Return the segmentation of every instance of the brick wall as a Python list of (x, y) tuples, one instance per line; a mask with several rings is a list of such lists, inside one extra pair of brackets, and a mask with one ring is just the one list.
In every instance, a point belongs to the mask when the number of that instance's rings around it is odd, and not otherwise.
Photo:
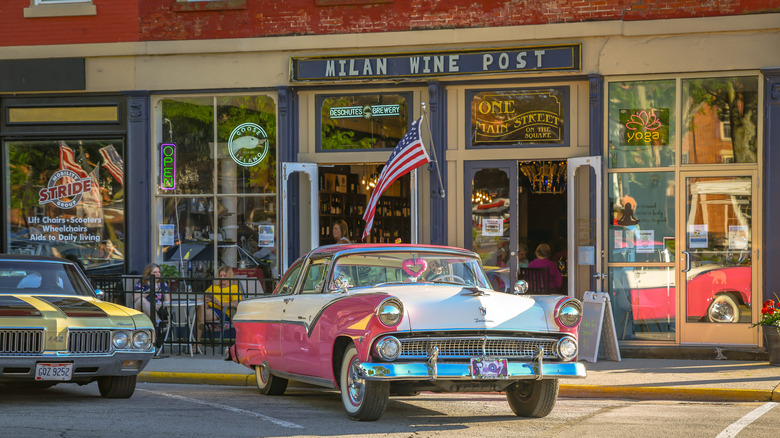
[(780, 11), (780, 0), (460, 0), (230, 0), (184, 3), (173, 0), (94, 0), (97, 10), (97, 16), (69, 17), (23, 18), (23, 9), (30, 6), (30, 0), (1, 0), (0, 5), (0, 46), (64, 44), (103, 42), (236, 38), (291, 35), (386, 32), (428, 29), (483, 27), (611, 20), (637, 20), (754, 14)]
[(0, 46), (46, 45), (55, 44), (75, 44), (101, 42), (123, 42), (139, 40), (138, 11), (139, 0), (92, 0), (97, 10), (97, 16), (74, 16), (24, 18), (24, 9), (30, 6), (31, 0), (0, 0)]
[(735, 15), (771, 12), (780, 12), (780, 0), (685, 0), (673, 1), (651, 0), (397, 0), (388, 1), (352, 0), (288, 0), (282, 1), (260, 0), (231, 1), (220, 2), (239, 9), (204, 11), (191, 11), (173, 10), (170, 0), (145, 0), (141, 9), (141, 39), (148, 40), (230, 38), (289, 35), (382, 32), (428, 29), (481, 27), (610, 20), (634, 20)]

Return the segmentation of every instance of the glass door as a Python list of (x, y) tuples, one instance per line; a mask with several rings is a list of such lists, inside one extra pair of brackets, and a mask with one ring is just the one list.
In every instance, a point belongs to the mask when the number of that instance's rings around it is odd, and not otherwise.
[(753, 216), (754, 204), (757, 200), (756, 191), (756, 173), (728, 172), (713, 177), (712, 173), (694, 172), (681, 172), (681, 180), (684, 196), (680, 196), (680, 211), (684, 212), (685, 219), (679, 234), (686, 237), (680, 240), (679, 251), (679, 282), (682, 287), (679, 304), (682, 343), (694, 343), (715, 342), (719, 344), (756, 344), (758, 331), (747, 329), (753, 318), (753, 304), (756, 300), (756, 276), (753, 264), (756, 240)]
[(485, 267), (494, 289), (507, 291), (512, 289), (518, 266), (517, 251), (518, 234), (516, 225), (517, 205), (517, 161), (486, 161), (465, 163), (465, 171), (466, 181), (464, 195), (466, 234), (465, 245), (479, 254)]
[(567, 172), (568, 254), (575, 255), (568, 258), (567, 277), (568, 285), (567, 289), (570, 295), (582, 300), (585, 291), (602, 291), (603, 281), (606, 277), (602, 267), (602, 214), (603, 198), (601, 193), (602, 175), (601, 169), (602, 165), (601, 156), (569, 158), (567, 162)]

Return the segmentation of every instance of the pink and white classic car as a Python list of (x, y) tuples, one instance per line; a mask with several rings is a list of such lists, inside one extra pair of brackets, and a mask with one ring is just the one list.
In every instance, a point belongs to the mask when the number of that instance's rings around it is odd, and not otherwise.
[(424, 245), (359, 245), (320, 246), (294, 263), (285, 274), (273, 294), (241, 302), (233, 319), (237, 342), (227, 350), (225, 357), (255, 370), (258, 389), (265, 395), (283, 395), (290, 380), (339, 389), (347, 415), (354, 420), (376, 420), (383, 414), (389, 395), (416, 395), (421, 391), (448, 392), (505, 391), (512, 412), (521, 417), (544, 417), (552, 411), (558, 396), (558, 378), (583, 378), (586, 374), (584, 366), (576, 361), (578, 351), (577, 330), (582, 314), (582, 304), (572, 297), (521, 295), (521, 286), (515, 294), (491, 290), (477, 253), (458, 248)]

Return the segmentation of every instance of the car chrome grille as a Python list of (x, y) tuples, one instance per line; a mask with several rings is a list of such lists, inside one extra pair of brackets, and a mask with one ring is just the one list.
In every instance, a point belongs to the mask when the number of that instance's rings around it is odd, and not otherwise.
[(68, 347), (68, 351), (73, 354), (92, 353), (109, 353), (111, 350), (111, 331), (107, 330), (81, 330), (73, 331), (69, 331)]
[(541, 346), (544, 350), (544, 359), (557, 359), (555, 346), (558, 339), (544, 338), (483, 337), (433, 338), (400, 338), (402, 349), (399, 359), (419, 359), (426, 358), (430, 349), (434, 346), (438, 348), (438, 360), (469, 358), (486, 356), (491, 357), (522, 359), (531, 359), (537, 355), (537, 347)]
[(39, 354), (43, 352), (43, 330), (5, 330), (0, 330), (0, 354), (8, 355), (25, 354)]

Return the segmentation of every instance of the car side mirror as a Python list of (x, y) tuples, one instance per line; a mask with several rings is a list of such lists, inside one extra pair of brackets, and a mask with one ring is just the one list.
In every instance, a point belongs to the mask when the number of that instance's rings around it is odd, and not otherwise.
[(520, 280), (515, 283), (514, 288), (514, 294), (518, 295), (523, 294), (524, 294), (528, 291), (529, 287), (529, 286), (526, 280)]
[(98, 299), (103, 300), (104, 300), (105, 296), (105, 294), (102, 290), (98, 289), (95, 289), (94, 293), (95, 293)]
[(350, 285), (348, 277), (342, 275), (338, 275), (334, 280), (334, 283), (333, 283), (337, 290), (339, 290), (346, 293)]

